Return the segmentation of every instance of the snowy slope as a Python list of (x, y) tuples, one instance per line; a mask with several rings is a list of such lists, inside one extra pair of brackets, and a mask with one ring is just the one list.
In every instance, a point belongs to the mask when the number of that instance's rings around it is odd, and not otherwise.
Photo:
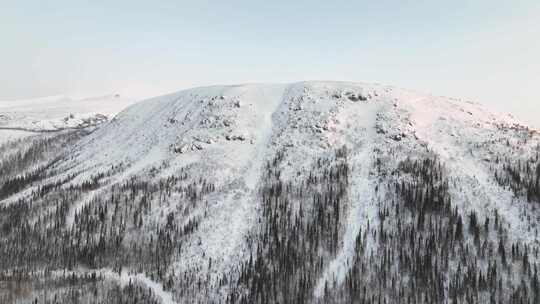
[[(321, 245), (301, 238), (321, 261), (309, 271), (309, 277), (291, 274), (291, 280), (301, 280), (306, 297), (296, 302), (326, 302), (331, 294), (336, 302), (348, 302), (341, 290), (349, 287), (359, 261), (388, 253), (390, 247), (379, 238), (385, 224), (390, 226), (388, 234), (397, 231), (398, 223), (380, 216), (402, 199), (393, 187), (417, 178), (403, 168), (410, 160), (435, 159), (441, 162), (445, 180), (431, 189), (444, 189), (458, 215), (466, 219), (473, 213), (483, 222), (496, 214), (506, 241), (538, 250), (539, 240), (535, 227), (540, 223), (535, 207), (521, 194), (499, 180), (506, 168), (502, 160), (530, 162), (538, 161), (540, 134), (509, 116), (490, 112), (480, 105), (470, 102), (422, 94), (383, 85), (336, 82), (303, 82), (291, 84), (257, 84), (197, 88), (151, 99), (130, 106), (88, 135), (83, 135), (63, 150), (40, 178), (3, 197), (1, 204), (8, 206), (33, 202), (32, 208), (42, 208), (26, 215), (28, 221), (41, 223), (38, 212), (57, 210), (45, 197), (73, 190), (74, 196), (61, 211), (61, 225), (52, 225), (59, 231), (78, 231), (85, 222), (80, 219), (106, 205), (122, 209), (120, 225), (109, 207), (102, 220), (109, 224), (102, 229), (120, 232), (126, 256), (108, 260), (108, 255), (89, 269), (118, 278), (124, 288), (128, 279), (137, 277), (140, 284), (149, 288), (165, 303), (260, 301), (254, 296), (258, 277), (241, 271), (253, 267), (252, 259), (271, 260), (274, 247), (264, 247), (275, 242), (262, 237), (279, 225), (269, 220), (265, 190), (279, 203), (287, 206), (274, 210), (278, 223), (285, 217), (299, 217), (290, 223), (309, 222), (319, 213), (336, 216), (336, 232), (319, 232), (322, 239), (334, 245)], [(23, 116), (18, 121), (7, 119), (2, 126), (33, 130), (56, 130), (80, 126), (80, 120), (93, 112), (96, 100), (75, 101), (56, 97), (57, 110), (40, 113), (41, 104), (51, 110), (49, 99), (25, 103), (0, 105), (7, 117)], [(167, 253), (164, 269), (138, 262), (158, 253), (153, 246), (165, 231), (173, 250)], [(100, 98), (98, 103), (110, 105), (103, 114), (109, 115), (131, 102), (113, 97)], [(328, 198), (338, 209), (312, 210), (317, 195)], [(486, 231), (482, 237), (496, 245), (501, 236)], [(48, 183), (58, 185), (43, 197), (35, 196)], [(130, 261), (133, 246), (141, 246), (141, 257)], [(487, 269), (489, 263), (478, 255), (478, 269)], [(124, 258), (124, 275), (112, 270)], [(519, 279), (510, 275), (506, 279), (511, 289)], [(78, 112), (74, 119), (63, 120), (63, 115)], [(364, 276), (366, 280), (379, 271), (377, 267)], [(413, 213), (402, 222), (415, 221), (417, 216)], [(440, 223), (454, 222), (449, 213)], [(284, 293), (272, 300), (288, 300)], [(444, 282), (447, 297), (452, 286)], [(462, 244), (474, 246), (473, 237)], [(393, 268), (389, 274), (406, 273)], [(389, 291), (387, 298), (391, 303), (394, 295)], [(481, 293), (480, 302), (490, 297)], [(145, 245), (152, 254), (144, 255)], [(449, 267), (448, 276), (457, 271)], [(404, 274), (399, 280), (409, 281)]]

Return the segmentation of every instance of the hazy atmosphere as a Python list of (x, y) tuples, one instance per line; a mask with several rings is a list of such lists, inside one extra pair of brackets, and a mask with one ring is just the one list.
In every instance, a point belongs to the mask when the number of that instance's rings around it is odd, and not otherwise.
[(497, 111), (510, 112), (535, 126), (540, 126), (540, 94), (537, 89), (540, 78), (540, 25), (540, 2), (535, 0), (525, 1), (451, 1), (408, 4), (402, 1), (228, 1), (161, 1), (154, 3), (143, 1), (8, 1), (0, 0), (0, 34), (2, 41), (0, 48), (0, 101), (55, 95), (90, 96), (115, 93), (139, 97), (149, 97), (196, 86), (258, 82), (287, 82), (307, 80), (341, 80), (388, 84), (434, 94), (475, 100)]

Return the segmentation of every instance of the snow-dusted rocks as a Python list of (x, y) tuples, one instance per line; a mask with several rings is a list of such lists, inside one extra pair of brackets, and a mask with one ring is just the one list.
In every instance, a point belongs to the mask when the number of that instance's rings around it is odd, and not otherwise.
[(248, 136), (245, 134), (240, 133), (238, 134), (229, 134), (225, 135), (225, 139), (229, 141), (243, 141), (247, 140)]

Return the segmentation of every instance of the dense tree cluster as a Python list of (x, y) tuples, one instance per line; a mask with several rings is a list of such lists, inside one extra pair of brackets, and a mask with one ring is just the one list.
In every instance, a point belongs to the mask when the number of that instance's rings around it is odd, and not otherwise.
[[(110, 269), (119, 274), (127, 270), (145, 274), (150, 279), (161, 283), (166, 288), (195, 285), (192, 277), (170, 275), (169, 269), (174, 256), (179, 254), (183, 242), (199, 225), (200, 217), (190, 217), (183, 225), (180, 219), (199, 204), (204, 196), (215, 191), (214, 185), (203, 179), (190, 182), (187, 171), (182, 169), (174, 175), (166, 178), (153, 179), (145, 177), (134, 177), (117, 184), (108, 184), (107, 178), (122, 168), (113, 167), (108, 171), (91, 176), (81, 183), (71, 183), (73, 175), (56, 180), (49, 170), (42, 170), (30, 180), (23, 179), (16, 186), (16, 191), (31, 189), (26, 195), (0, 206), (0, 284), (9, 284), (3, 297), (9, 303), (18, 296), (29, 301), (40, 289), (38, 285), (41, 281), (34, 275), (44, 270), (73, 271), (73, 281), (61, 281), (67, 286), (57, 283), (59, 287), (50, 291), (50, 297), (38, 297), (35, 303), (75, 303), (75, 299), (83, 299), (97, 290), (89, 283), (80, 288), (80, 274), (75, 273), (79, 269)], [(110, 283), (111, 288), (100, 289), (102, 303), (137, 303), (134, 299), (141, 298), (140, 303), (151, 303), (156, 301), (147, 289), (136, 285), (130, 285), (122, 287)], [(29, 164), (38, 159), (46, 159), (50, 149), (32, 147), (27, 151), (36, 151), (31, 158), (15, 156), (19, 159), (28, 159)], [(170, 208), (167, 214), (156, 214), (156, 210), (164, 210), (172, 201), (180, 201), (176, 208)], [(17, 177), (4, 180), (3, 189), (12, 189), (7, 187), (13, 181), (19, 181)], [(28, 285), (28, 294), (14, 292)], [(42, 281), (56, 282), (53, 277), (46, 280), (42, 277)], [(63, 155), (58, 154), (50, 159), (57, 159)], [(100, 283), (101, 288), (109, 285)], [(88, 199), (90, 192), (95, 193)], [(44, 142), (35, 143), (41, 146)]]
[(237, 281), (232, 282), (232, 291), (227, 299), (227, 303), (306, 303), (313, 299), (313, 289), (324, 268), (338, 250), (342, 232), (342, 222), (348, 185), (349, 167), (347, 157), (348, 153), (346, 147), (337, 150), (332, 157), (318, 159), (313, 168), (303, 180), (299, 180), (295, 183), (282, 181), (279, 167), (283, 155), (279, 153), (266, 167), (264, 184), (262, 190), (262, 208), (260, 233), (254, 236), (250, 241), (251, 258), (241, 266), (240, 274)]
[(52, 136), (31, 138), (28, 140), (20, 140), (15, 142), (11, 142), (1, 147), (0, 150), (2, 153), (0, 159), (0, 200), (20, 191), (33, 183), (46, 178), (46, 170), (59, 160), (62, 149), (66, 146), (74, 142), (86, 134), (86, 130), (76, 131), (77, 132), (62, 133)]
[[(238, 280), (233, 282), (227, 302), (232, 303), (503, 303), (539, 303), (540, 289), (536, 262), (540, 248), (512, 240), (497, 211), (481, 215), (474, 211), (462, 212), (452, 202), (446, 169), (436, 156), (430, 153), (398, 162), (397, 167), (386, 172), (377, 172), (379, 184), (376, 189), (387, 194), (378, 204), (378, 219), (360, 232), (356, 241), (356, 254), (343, 282), (327, 282), (322, 299), (314, 297), (315, 286), (323, 270), (339, 248), (342, 235), (339, 220), (346, 211), (345, 206), (349, 170), (345, 148), (339, 150), (333, 160), (319, 161), (305, 180), (298, 180), (294, 183), (283, 183), (280, 178), (279, 164), (281, 156), (267, 166), (266, 180), (263, 193), (262, 231), (251, 240), (251, 258), (242, 265)], [(373, 167), (380, 167), (382, 160), (377, 158)]]
[(530, 202), (540, 203), (540, 152), (536, 152), (536, 155), (525, 160), (517, 159), (517, 160), (506, 157), (502, 159), (497, 159), (497, 164), (501, 163), (502, 168), (494, 171), (495, 178), (500, 185), (507, 187), (513, 191), (516, 195), (525, 197)]
[[(377, 216), (370, 222), (361, 222), (352, 260), (348, 261), (343, 279), (328, 278), (321, 297), (315, 297), (315, 290), (324, 272), (343, 246), (343, 236), (353, 198), (350, 194), (351, 180), (351, 151), (345, 146), (314, 159), (310, 166), (297, 172), (294, 178), (283, 178), (287, 162), (286, 153), (280, 150), (264, 168), (255, 201), (258, 217), (254, 229), (246, 237), (247, 259), (237, 261), (227, 273), (214, 274), (213, 261), (202, 254), (201, 260), (209, 263), (206, 268), (194, 267), (179, 273), (173, 263), (183, 260), (183, 248), (198, 241), (193, 236), (207, 214), (207, 200), (221, 190), (204, 178), (194, 178), (190, 167), (182, 168), (164, 178), (160, 173), (168, 164), (151, 170), (146, 174), (111, 183), (111, 178), (127, 168), (120, 164), (82, 178), (76, 174), (66, 175), (55, 172), (57, 162), (63, 158), (62, 147), (71, 144), (86, 133), (76, 131), (0, 147), (0, 180), (0, 303), (161, 303), (159, 298), (146, 284), (124, 279), (135, 272), (161, 285), (177, 299), (198, 303), (426, 303), (513, 303), (525, 304), (540, 303), (540, 284), (538, 276), (539, 245), (518, 241), (498, 211), (485, 211), (456, 204), (451, 193), (460, 182), (434, 153), (424, 149), (413, 150), (408, 157), (391, 149), (370, 151), (374, 155), (371, 163), (360, 164), (370, 171), (376, 194), (373, 198)], [(524, 160), (499, 157), (492, 165), (496, 181), (531, 202), (540, 202), (540, 151)]]
[(538, 247), (510, 241), (507, 229), (503, 227), (498, 213), (489, 214), (482, 218), (474, 210), (464, 215), (453, 205), (448, 189), (449, 180), (446, 176), (444, 166), (434, 157), (427, 156), (416, 160), (406, 159), (399, 164), (397, 171), (393, 172), (393, 182), (386, 181), (390, 191), (395, 197), (379, 204), (379, 217), (377, 226), (369, 226), (359, 234), (356, 244), (357, 254), (354, 263), (341, 287), (329, 289), (323, 302), (335, 303), (538, 303), (540, 299), (540, 287), (538, 283), (537, 265), (531, 261), (538, 258)]

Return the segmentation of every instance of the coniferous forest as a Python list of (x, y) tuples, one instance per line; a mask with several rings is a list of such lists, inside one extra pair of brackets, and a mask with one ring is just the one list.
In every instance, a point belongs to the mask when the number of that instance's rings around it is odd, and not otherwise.
[[(101, 170), (80, 169), (69, 161), (80, 152), (78, 144), (92, 133), (86, 130), (65, 130), (8, 142), (0, 147), (0, 303), (62, 304), (67, 303), (161, 303), (270, 304), (277, 303), (448, 304), (499, 303), (528, 304), (540, 303), (538, 224), (540, 220), (540, 146), (528, 151), (523, 148), (533, 136), (529, 129), (501, 130), (513, 136), (467, 143), (471, 150), (465, 151), (474, 161), (469, 172), (460, 172), (456, 163), (437, 146), (432, 147), (404, 131), (396, 135), (389, 131), (389, 114), (376, 116), (376, 133), (370, 146), (363, 139), (324, 146), (302, 156), (303, 165), (295, 165), (295, 145), (285, 144), (269, 150), (257, 175), (256, 192), (247, 192), (246, 181), (234, 177), (234, 170), (223, 182), (215, 178), (210, 161), (186, 162), (181, 167), (165, 160), (147, 170), (135, 171), (130, 163), (118, 162)], [(217, 211), (231, 212), (246, 207), (252, 208), (239, 215), (252, 214), (240, 239), (230, 239), (235, 255), (220, 254), (231, 248), (217, 248), (206, 244), (229, 244), (228, 232), (211, 234), (217, 230), (236, 227), (238, 218), (219, 219)], [(191, 152), (173, 147), (171, 153), (176, 159), (203, 150), (194, 146)], [(309, 136), (323, 136), (328, 126), (310, 127)], [(310, 120), (305, 115), (289, 124), (290, 128), (299, 128)], [(248, 139), (226, 139), (229, 145), (249, 145)], [(215, 235), (226, 235), (224, 240), (207, 240)], [(219, 203), (226, 199), (232, 202), (231, 206)], [(368, 101), (354, 98), (346, 102)]]

